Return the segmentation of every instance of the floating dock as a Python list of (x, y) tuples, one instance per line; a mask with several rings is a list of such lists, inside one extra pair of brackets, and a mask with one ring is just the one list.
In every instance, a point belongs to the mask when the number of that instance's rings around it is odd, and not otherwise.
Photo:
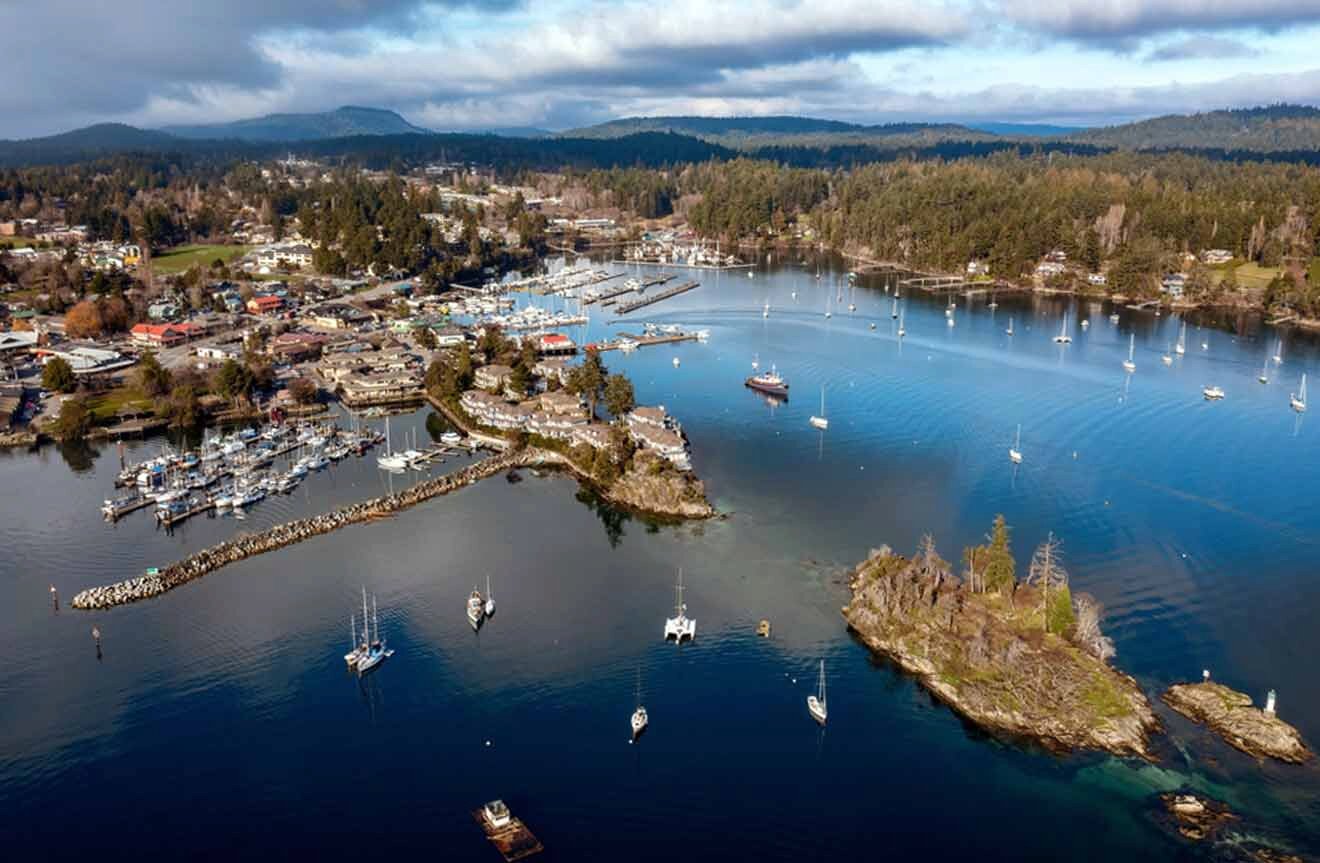
[(483, 809), (472, 810), (472, 816), (482, 828), (488, 839), (497, 849), (506, 861), (516, 861), (544, 851), (543, 845), (521, 820), (510, 815), (507, 822), (501, 826), (495, 826), (484, 816)]
[(699, 282), (689, 281), (667, 289), (652, 296), (646, 297), (618, 306), (616, 312), (621, 315), (646, 307), (690, 291), (700, 286)]

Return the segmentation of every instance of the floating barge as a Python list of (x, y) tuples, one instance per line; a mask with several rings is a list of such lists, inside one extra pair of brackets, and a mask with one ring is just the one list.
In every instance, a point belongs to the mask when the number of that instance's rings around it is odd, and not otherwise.
[(619, 306), (615, 309), (618, 314), (626, 314), (687, 292), (699, 287), (700, 283), (693, 281), (689, 281), (667, 289), (655, 295), (642, 298)]
[(500, 800), (495, 800), (472, 812), (473, 817), (482, 828), (487, 838), (499, 851), (506, 861), (516, 861), (544, 851), (542, 844), (520, 820), (512, 815), (507, 806)]

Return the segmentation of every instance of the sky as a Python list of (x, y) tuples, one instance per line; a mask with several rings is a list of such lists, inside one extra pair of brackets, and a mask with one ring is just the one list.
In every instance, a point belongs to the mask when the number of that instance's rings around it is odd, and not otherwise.
[(1320, 0), (741, 0), (230, 0), (0, 1), (0, 138), (34, 137), (110, 120), (143, 127), (226, 121), (276, 112), (327, 110), (347, 104), (395, 109), (415, 124), (440, 131), (525, 126), (562, 130), (623, 116), (793, 114), (868, 123), (907, 121), (1034, 122), (1095, 126), (1166, 114), (1286, 102), (1320, 105)]

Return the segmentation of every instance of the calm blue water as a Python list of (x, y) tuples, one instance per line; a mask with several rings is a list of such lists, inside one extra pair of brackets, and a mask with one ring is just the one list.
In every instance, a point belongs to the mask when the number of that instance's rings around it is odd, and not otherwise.
[[(1201, 671), (1258, 696), (1277, 688), (1281, 714), (1320, 742), (1320, 695), (1311, 661), (1320, 647), (1317, 529), (1320, 426), (1289, 411), (1287, 397), (1304, 370), (1316, 379), (1317, 345), (1291, 336), (1267, 386), (1255, 381), (1276, 335), (1250, 320), (1222, 330), (1188, 325), (1188, 353), (1166, 368), (1160, 361), (1181, 319), (1125, 312), (1116, 326), (1101, 305), (1040, 298), (959, 301), (955, 328), (946, 327), (941, 297), (905, 298), (906, 340), (898, 341), (883, 278), (870, 277), (825, 320), (823, 313), (841, 273), (768, 268), (746, 275), (702, 273), (703, 288), (631, 316), (625, 330), (650, 320), (711, 329), (711, 341), (605, 356), (634, 379), (642, 401), (663, 403), (685, 423), (697, 468), (728, 521), (659, 529), (590, 504), (565, 477), (488, 482), (373, 525), (359, 526), (230, 567), (149, 603), (93, 615), (49, 608), (49, 583), (68, 601), (79, 588), (132, 574), (233, 534), (385, 491), (390, 481), (369, 459), (345, 463), (256, 508), (248, 522), (198, 518), (168, 536), (139, 514), (110, 527), (96, 513), (117, 469), (117, 453), (0, 453), (0, 652), (0, 831), (11, 849), (42, 859), (159, 857), (220, 858), (291, 852), (335, 859), (375, 855), (498, 861), (467, 812), (501, 795), (548, 846), (543, 859), (790, 860), (914, 854), (1012, 859), (1160, 860), (1195, 854), (1153, 825), (1150, 794), (1186, 784), (1230, 801), (1256, 834), (1308, 853), (1320, 850), (1320, 784), (1313, 769), (1256, 764), (1171, 715), (1158, 766), (1087, 756), (1061, 759), (984, 738), (856, 644), (840, 625), (844, 570), (881, 542), (908, 552), (927, 531), (951, 560), (1002, 512), (1013, 527), (1019, 567), (1049, 530), (1062, 537), (1074, 586), (1103, 600), (1120, 664), (1151, 693)], [(363, 584), (375, 591), (395, 657), (363, 684), (343, 672), (347, 617)], [(681, 650), (659, 640), (680, 565), (699, 639)], [(773, 408), (741, 385), (755, 356), (791, 380), (791, 401)], [(477, 636), (465, 622), (464, 597), (490, 574), (500, 611)], [(830, 675), (830, 727), (822, 733), (805, 713), (820, 658)], [(652, 726), (638, 746), (626, 742), (638, 669)], [(598, 309), (578, 340), (618, 331)], [(1020, 422), (1025, 463), (1015, 470), (1006, 453)], [(1050, 341), (1067, 315), (1075, 341), (1062, 349)], [(810, 429), (824, 387), (829, 431)], [(1136, 374), (1123, 374), (1129, 333), (1136, 333)], [(1226, 389), (1223, 403), (1200, 398), (1207, 383)], [(98, 662), (88, 631), (102, 629), (105, 656)], [(775, 625), (770, 641), (752, 632), (762, 616)], [(424, 411), (393, 426), (423, 430)]]

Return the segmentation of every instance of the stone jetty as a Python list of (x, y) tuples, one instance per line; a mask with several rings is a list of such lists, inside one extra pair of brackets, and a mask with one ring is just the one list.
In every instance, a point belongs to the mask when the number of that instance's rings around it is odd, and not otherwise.
[(283, 523), (259, 533), (240, 536), (208, 548), (153, 573), (81, 591), (73, 597), (72, 607), (85, 610), (105, 609), (154, 597), (229, 564), (348, 526), (385, 517), (435, 497), (447, 494), (512, 468), (539, 465), (546, 462), (545, 455), (537, 450), (527, 450), (519, 453), (498, 454), (464, 467), (452, 473), (421, 482), (401, 492), (368, 500), (316, 516)]

